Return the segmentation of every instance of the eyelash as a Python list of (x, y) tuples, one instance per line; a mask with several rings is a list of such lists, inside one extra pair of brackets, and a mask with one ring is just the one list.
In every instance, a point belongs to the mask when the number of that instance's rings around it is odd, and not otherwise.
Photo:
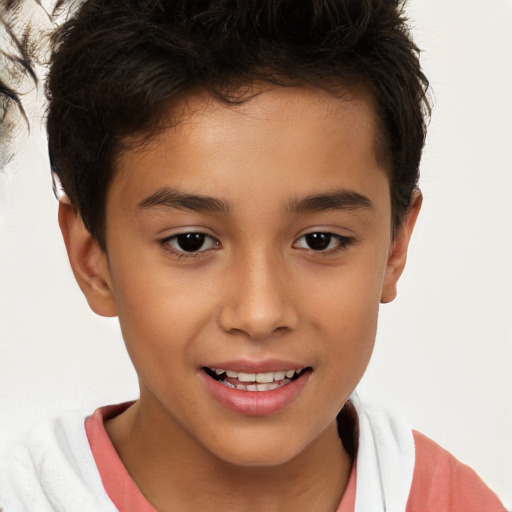
[[(220, 242), (212, 236), (202, 232), (189, 231), (178, 233), (160, 240), (160, 243), (164, 249), (176, 255), (179, 259), (184, 258), (193, 258), (211, 250), (216, 249), (220, 247)], [(179, 243), (178, 240), (179, 237), (186, 237), (190, 235), (204, 237), (204, 238), (199, 249), (192, 251), (187, 251), (182, 248), (172, 246), (173, 242)], [(207, 240), (211, 243), (212, 247), (208, 247), (207, 249), (201, 249)]]
[[(194, 258), (204, 253), (220, 248), (220, 241), (204, 232), (189, 231), (178, 233), (160, 240), (160, 243), (164, 249), (176, 255), (179, 259), (186, 258)], [(325, 231), (315, 231), (306, 233), (293, 242), (292, 247), (310, 252), (316, 254), (327, 256), (346, 250), (356, 241), (353, 238)], [(183, 247), (179, 247), (178, 237), (189, 237), (203, 237), (202, 242), (198, 250), (186, 251)], [(298, 243), (307, 237), (318, 237), (318, 240), (324, 241), (321, 237), (328, 237), (327, 247), (319, 249), (315, 249), (311, 247), (299, 247)], [(334, 239), (337, 242), (335, 247), (328, 247)], [(203, 249), (206, 241), (209, 241), (211, 246)], [(178, 244), (178, 247), (173, 246), (173, 243)]]
[[(293, 245), (295, 247), (316, 254), (326, 256), (338, 253), (338, 252), (347, 250), (355, 241), (353, 237), (349, 237), (326, 231), (312, 231), (303, 235), (296, 240)], [(299, 241), (308, 237), (313, 237), (319, 235), (329, 237), (328, 246), (322, 249), (314, 249), (311, 247), (296, 247)], [(328, 247), (334, 239), (337, 242), (335, 247)]]

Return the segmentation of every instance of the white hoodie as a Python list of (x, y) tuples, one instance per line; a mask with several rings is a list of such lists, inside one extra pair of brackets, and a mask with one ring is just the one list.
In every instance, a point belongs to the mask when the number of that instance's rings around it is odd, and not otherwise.
[[(117, 510), (104, 489), (87, 438), (83, 416), (68, 414), (33, 429), (24, 442), (13, 450), (9, 456), (0, 462), (0, 501), (4, 512), (113, 512)], [(350, 399), (358, 414), (359, 426), (355, 512), (405, 512), (412, 482), (415, 465), (415, 445), (412, 431), (409, 425), (381, 409), (363, 405), (356, 396)]]

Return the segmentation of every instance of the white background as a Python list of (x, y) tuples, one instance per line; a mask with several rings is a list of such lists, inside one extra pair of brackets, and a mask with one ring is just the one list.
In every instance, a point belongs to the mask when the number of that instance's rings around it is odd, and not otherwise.
[[(396, 302), (382, 307), (376, 350), (359, 390), (363, 396), (399, 409), (416, 428), (437, 441), (470, 466), (497, 492), (507, 507), (512, 507), (512, 224), (510, 202), (512, 194), (512, 6), (511, 0), (414, 0), (408, 7), (416, 40), (424, 52), (422, 61), (435, 93), (435, 107), (422, 166), (424, 204)], [(0, 173), (0, 452), (35, 422), (71, 408), (90, 412), (97, 406), (137, 397), (137, 384), (115, 320), (97, 317), (90, 311), (73, 280), (56, 221), (57, 203), (52, 194), (44, 131), (37, 128), (43, 113), (43, 92), (35, 90), (24, 99), (32, 121), (30, 138), (20, 126), (16, 156)]]

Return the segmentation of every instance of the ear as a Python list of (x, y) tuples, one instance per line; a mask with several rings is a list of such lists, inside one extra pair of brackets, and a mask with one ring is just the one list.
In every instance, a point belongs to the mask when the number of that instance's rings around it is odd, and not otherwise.
[(70, 202), (68, 198), (64, 197), (59, 204), (58, 218), (73, 273), (92, 310), (99, 315), (108, 317), (116, 316), (116, 310), (106, 252), (97, 243), (85, 227), (77, 210)]
[(421, 208), (422, 200), (422, 194), (418, 188), (413, 192), (411, 203), (402, 223), (394, 237), (388, 258), (381, 298), (381, 303), (388, 303), (394, 300), (397, 294), (397, 284), (405, 266), (409, 244), (417, 217)]

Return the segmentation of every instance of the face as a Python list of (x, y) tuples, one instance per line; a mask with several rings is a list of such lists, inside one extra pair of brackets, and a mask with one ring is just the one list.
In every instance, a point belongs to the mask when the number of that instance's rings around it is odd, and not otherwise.
[(111, 312), (99, 307), (93, 292), (88, 302), (101, 314), (118, 314), (126, 345), (141, 382), (140, 409), (150, 411), (156, 421), (185, 433), (194, 443), (223, 460), (240, 465), (274, 465), (293, 459), (335, 424), (336, 415), (364, 373), (374, 346), (379, 302), (389, 300), (405, 260), (406, 241), (397, 245), (392, 242), (390, 195), (387, 174), (375, 160), (375, 117), (370, 99), (357, 93), (343, 100), (316, 90), (278, 88), (265, 90), (241, 106), (226, 106), (206, 97), (194, 97), (184, 105), (180, 124), (162, 133), (141, 148), (126, 151), (118, 158), (116, 175), (108, 195), (106, 217), (108, 265), (101, 294), (112, 294)]

